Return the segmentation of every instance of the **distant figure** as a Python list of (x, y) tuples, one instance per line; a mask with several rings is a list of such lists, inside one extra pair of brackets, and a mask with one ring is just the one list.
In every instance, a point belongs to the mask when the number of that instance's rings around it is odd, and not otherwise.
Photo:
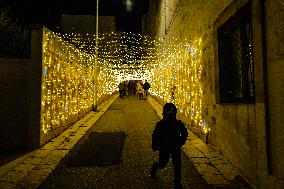
[(146, 79), (145, 82), (143, 85), (143, 87), (146, 99), (148, 98), (149, 92), (150, 91), (148, 91), (151, 86), (150, 85), (147, 81)]
[(139, 82), (137, 82), (137, 89), (140, 101), (141, 100), (143, 100), (143, 87), (141, 83)]
[(130, 96), (135, 96), (136, 94), (136, 85), (137, 85), (135, 81), (129, 81), (128, 85), (129, 93)]
[(126, 86), (125, 82), (120, 82), (122, 83), (119, 83), (118, 89), (119, 87), (120, 98), (124, 98), (124, 97), (126, 94)]
[(174, 101), (175, 97), (176, 86), (174, 86), (170, 89), (171, 91), (171, 101)]
[(128, 85), (129, 81), (125, 81), (124, 84), (125, 82), (125, 95), (128, 96), (129, 94), (129, 90)]
[(174, 169), (174, 183), (175, 189), (182, 189), (181, 178), (181, 146), (184, 145), (187, 139), (188, 135), (187, 129), (181, 120), (176, 119), (177, 110), (176, 106), (172, 103), (166, 103), (163, 108), (163, 119), (156, 123), (156, 126), (152, 134), (152, 147), (153, 151), (159, 151), (159, 162), (154, 162), (151, 168), (150, 173), (151, 177), (154, 178), (158, 169), (165, 168), (169, 160), (170, 156), (172, 157), (172, 161)]

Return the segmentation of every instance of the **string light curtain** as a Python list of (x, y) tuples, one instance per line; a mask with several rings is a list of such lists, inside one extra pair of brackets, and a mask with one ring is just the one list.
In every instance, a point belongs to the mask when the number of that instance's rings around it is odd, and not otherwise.
[(42, 77), (42, 92), (41, 123), (41, 127), (43, 132), (47, 138), (52, 136), (48, 136), (56, 133), (57, 130), (62, 130), (76, 121), (90, 111), (94, 100), (94, 92), (93, 78), (97, 76), (99, 85), (98, 90), (98, 99), (108, 94), (112, 94), (116, 89), (117, 79), (111, 72), (111, 70), (101, 68), (99, 74), (94, 76), (93, 68), (95, 59), (93, 55), (84, 52), (80, 50), (73, 45), (62, 38), (55, 33), (45, 28), (44, 30), (43, 43), (43, 54)]
[(151, 93), (163, 102), (172, 102), (177, 105), (181, 117), (185, 122), (190, 124), (191, 126), (201, 128), (206, 134), (210, 129), (203, 115), (203, 85), (201, 81), (202, 65), (202, 40), (200, 39), (192, 41), (174, 39), (168, 44), (161, 45), (156, 49), (156, 53), (160, 56), (157, 57), (157, 63), (151, 72), (148, 79), (151, 84)]

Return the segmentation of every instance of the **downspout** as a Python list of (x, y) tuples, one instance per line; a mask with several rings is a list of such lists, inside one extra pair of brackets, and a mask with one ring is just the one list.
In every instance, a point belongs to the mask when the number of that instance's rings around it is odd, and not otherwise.
[(94, 97), (93, 108), (92, 112), (93, 111), (97, 112), (98, 110), (98, 96), (97, 98), (98, 94), (98, 79), (97, 81), (98, 77), (98, 30), (99, 24), (98, 26), (99, 12), (99, 0), (97, 0), (96, 3), (96, 39), (95, 37), (96, 45), (95, 58), (94, 73), (93, 71), (94, 77), (94, 88), (95, 92)]
[(166, 16), (167, 12), (167, 0), (165, 0), (165, 38), (167, 34), (167, 20)]
[(268, 173), (272, 175), (273, 173), (273, 169), (271, 157), (271, 138), (270, 121), (269, 106), (269, 102), (268, 79), (268, 68), (267, 53), (266, 32), (266, 19), (265, 21), (266, 15), (265, 4), (265, 0), (260, 0), (261, 12), (261, 18), (262, 38), (262, 45), (263, 63), (263, 67), (264, 87), (264, 94), (265, 114), (265, 121), (266, 141), (266, 149), (267, 163), (267, 167)]

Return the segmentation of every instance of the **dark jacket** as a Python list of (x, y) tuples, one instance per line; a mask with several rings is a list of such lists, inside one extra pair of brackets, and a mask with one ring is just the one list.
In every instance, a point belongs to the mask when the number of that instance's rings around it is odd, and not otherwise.
[(162, 119), (162, 120), (156, 123), (156, 126), (153, 132), (152, 137), (152, 148), (154, 151), (161, 150), (171, 151), (184, 145), (188, 136), (187, 128), (185, 126), (182, 122), (181, 120), (175, 120), (177, 119), (172, 120), (168, 120)]
[(150, 88), (150, 84), (147, 82), (146, 81), (143, 85), (143, 89), (146, 90), (148, 90)]

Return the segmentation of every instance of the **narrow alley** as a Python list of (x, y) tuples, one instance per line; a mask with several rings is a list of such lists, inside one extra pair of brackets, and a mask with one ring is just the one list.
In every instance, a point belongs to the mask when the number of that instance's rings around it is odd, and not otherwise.
[[(179, 170), (180, 149), (178, 145), (182, 143), (182, 185), (186, 189), (284, 189), (284, 122), (282, 118), (284, 114), (284, 0), (214, 0), (200, 1), (178, 0), (68, 0), (32, 1), (2, 0), (0, 6), (0, 189), (48, 189), (52, 188), (79, 189), (85, 188), (128, 189), (169, 189), (174, 187), (174, 172), (171, 160), (165, 169), (158, 172), (156, 179), (150, 178), (150, 168), (159, 155), (152, 151), (152, 133), (157, 122), (163, 118), (162, 111), (166, 103), (173, 103), (175, 107), (168, 111), (182, 122), (180, 136), (166, 127), (170, 136), (160, 137), (164, 143), (173, 140), (179, 151), (174, 151), (175, 170)], [(180, 174), (176, 172), (175, 186), (180, 187)], [(148, 100), (142, 100), (144, 94), (150, 94)], [(153, 166), (152, 176), (157, 166)]]
[[(39, 189), (62, 188), (107, 188), (111, 189), (124, 188), (166, 188), (173, 188), (173, 168), (171, 162), (169, 162), (167, 168), (162, 171), (158, 172), (156, 180), (151, 179), (149, 175), (149, 170), (154, 160), (158, 158), (158, 153), (151, 150), (151, 134), (155, 126), (155, 123), (160, 119), (157, 115), (153, 107), (145, 100), (139, 100), (137, 96), (131, 96), (124, 99), (117, 98), (93, 126), (89, 130), (89, 137), (85, 137), (81, 145), (63, 160), (61, 165), (40, 185)], [(184, 188), (205, 189), (210, 187), (202, 178), (187, 156), (183, 152), (182, 157), (182, 180)]]

